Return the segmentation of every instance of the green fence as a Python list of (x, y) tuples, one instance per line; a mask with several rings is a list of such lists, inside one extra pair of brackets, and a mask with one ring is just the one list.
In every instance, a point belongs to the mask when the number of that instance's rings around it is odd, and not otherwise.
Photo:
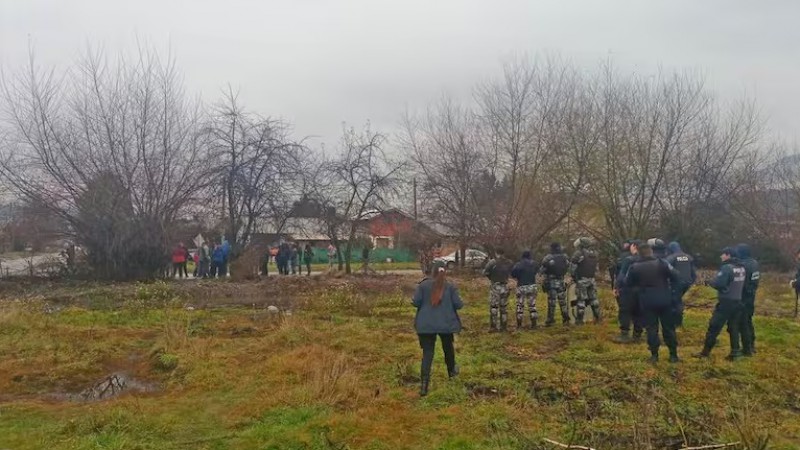
[[(417, 261), (417, 257), (410, 250), (404, 249), (397, 249), (379, 248), (370, 250), (369, 259), (372, 262), (383, 262), (389, 259), (394, 262), (412, 262)], [(314, 248), (314, 255), (312, 263), (328, 263), (327, 249)], [(353, 248), (351, 252), (351, 262), (362, 262), (362, 248)], [(344, 246), (340, 249), (344, 253)]]

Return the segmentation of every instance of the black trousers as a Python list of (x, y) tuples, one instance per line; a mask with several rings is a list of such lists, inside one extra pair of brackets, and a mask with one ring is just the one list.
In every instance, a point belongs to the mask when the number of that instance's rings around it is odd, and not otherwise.
[(637, 296), (634, 292), (627, 290), (622, 290), (617, 300), (619, 309), (618, 318), (621, 332), (627, 335), (633, 326), (634, 334), (639, 335), (643, 333), (643, 322)]
[(739, 328), (741, 340), (741, 349), (746, 354), (752, 354), (755, 340), (755, 333), (753, 323), (754, 308), (755, 298), (743, 298), (743, 309), (741, 315), (740, 315)]
[[(423, 352), (421, 368), (421, 379), (429, 379), (434, 355), (437, 334), (418, 334), (419, 342)], [(441, 341), (448, 373), (451, 374), (455, 371), (454, 334), (438, 334)]]
[(683, 297), (688, 290), (691, 284), (683, 283), (679, 283), (674, 285), (672, 289), (673, 295), (673, 301), (676, 306), (675, 317), (675, 326), (683, 326), (683, 312), (684, 310)]
[(173, 263), (173, 270), (172, 277), (178, 277), (182, 278), (184, 277), (182, 267), (185, 263)]
[(725, 325), (727, 324), (728, 330), (730, 337), (731, 355), (736, 356), (740, 355), (740, 320), (743, 308), (741, 301), (726, 300), (718, 302), (712, 315), (707, 332), (705, 340), (704, 349), (710, 351), (716, 344), (717, 338)]
[(669, 349), (671, 354), (676, 354), (678, 344), (675, 329), (675, 318), (673, 308), (671, 305), (660, 307), (649, 307), (643, 309), (646, 327), (648, 346), (652, 353), (657, 353), (661, 343), (659, 336), (659, 325), (664, 343)]

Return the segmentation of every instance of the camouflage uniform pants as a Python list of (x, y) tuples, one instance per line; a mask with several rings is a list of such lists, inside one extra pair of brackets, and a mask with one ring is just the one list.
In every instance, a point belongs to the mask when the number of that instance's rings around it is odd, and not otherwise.
[[(509, 289), (506, 283), (493, 283), (490, 287), (489, 305), (490, 307), (490, 325), (492, 330), (506, 329), (508, 320), (507, 313)], [(498, 318), (499, 320), (499, 329), (498, 326)]]
[(569, 307), (566, 298), (566, 285), (563, 278), (554, 278), (546, 280), (545, 286), (548, 297), (548, 311), (546, 324), (551, 324), (555, 323), (555, 316), (556, 300), (560, 308), (563, 323), (567, 324), (570, 320), (569, 313)]
[(532, 326), (536, 325), (538, 314), (536, 307), (537, 285), (535, 284), (518, 286), (516, 290), (516, 317), (518, 326), (521, 326), (524, 316), (525, 305), (527, 302)]
[(597, 296), (596, 283), (593, 278), (579, 278), (576, 283), (576, 296), (577, 300), (576, 305), (576, 324), (583, 324), (585, 311), (587, 304), (591, 307), (596, 321), (600, 321), (600, 311), (599, 302)]

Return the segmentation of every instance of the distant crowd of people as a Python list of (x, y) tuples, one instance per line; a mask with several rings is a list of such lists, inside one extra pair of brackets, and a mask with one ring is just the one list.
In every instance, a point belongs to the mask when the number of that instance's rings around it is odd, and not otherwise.
[(269, 272), (269, 263), (273, 258), (280, 275), (302, 275), (302, 269), (305, 265), (307, 275), (311, 276), (311, 266), (314, 255), (313, 249), (311, 245), (307, 243), (303, 249), (299, 243), (294, 243), (282, 242), (273, 254), (272, 250), (268, 250), (262, 259), (261, 268), (261, 272), (263, 276), (267, 276)]
[(228, 267), (231, 250), (230, 244), (226, 239), (222, 239), (221, 242), (205, 242), (192, 254), (184, 243), (179, 243), (172, 253), (172, 268), (171, 277), (188, 278), (188, 265), (189, 261), (194, 261), (194, 267), (193, 276), (196, 278), (207, 278), (226, 277), (228, 272)]

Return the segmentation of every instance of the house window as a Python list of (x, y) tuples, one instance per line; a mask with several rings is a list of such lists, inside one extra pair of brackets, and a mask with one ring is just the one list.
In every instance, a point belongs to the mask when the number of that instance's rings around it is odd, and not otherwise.
[(383, 248), (394, 249), (394, 241), (393, 237), (388, 237), (380, 236), (373, 238), (373, 242), (374, 248)]

